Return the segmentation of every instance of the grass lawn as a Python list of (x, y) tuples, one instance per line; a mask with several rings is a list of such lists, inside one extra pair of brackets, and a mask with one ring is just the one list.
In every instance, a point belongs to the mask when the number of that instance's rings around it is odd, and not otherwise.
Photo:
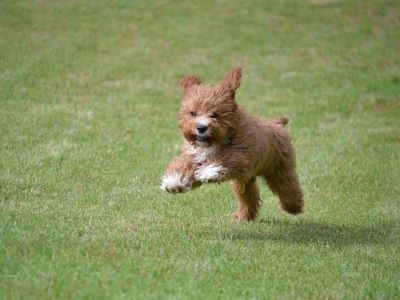
[[(400, 299), (400, 3), (396, 1), (361, 0), (187, 1), (92, 1), (58, 0), (25, 1), (1, 0), (0, 5), (0, 299), (103, 299), (126, 298), (149, 299)], [(263, 207), (257, 221), (240, 225), (231, 218), (236, 202), (228, 184), (205, 186), (188, 194), (173, 196), (159, 190), (160, 179), (171, 158), (178, 154), (182, 139), (175, 116), (181, 101), (177, 83), (186, 73), (197, 73), (207, 82), (216, 82), (234, 65), (242, 65), (244, 75), (236, 100), (251, 112), (266, 117), (289, 115), (289, 128), (297, 154), (298, 171), (306, 196), (305, 213), (297, 218), (278, 210), (276, 197), (262, 184)]]

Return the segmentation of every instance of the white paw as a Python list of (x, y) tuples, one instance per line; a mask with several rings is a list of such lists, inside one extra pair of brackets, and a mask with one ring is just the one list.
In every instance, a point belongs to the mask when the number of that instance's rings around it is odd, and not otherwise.
[(226, 174), (226, 169), (220, 165), (213, 164), (209, 164), (211, 165), (202, 166), (198, 168), (195, 172), (195, 176), (196, 180), (203, 182), (201, 183), (215, 182), (219, 181), (224, 174)]
[(190, 190), (190, 182), (188, 178), (184, 177), (180, 174), (176, 173), (171, 173), (163, 176), (162, 181), (161, 187), (160, 188), (165, 191), (171, 193), (182, 193), (186, 192)]

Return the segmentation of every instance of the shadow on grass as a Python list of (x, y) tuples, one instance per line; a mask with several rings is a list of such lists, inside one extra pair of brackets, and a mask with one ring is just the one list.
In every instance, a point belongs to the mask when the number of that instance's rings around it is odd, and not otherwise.
[(285, 242), (291, 244), (295, 243), (304, 244), (332, 244), (340, 246), (353, 245), (359, 244), (363, 245), (394, 244), (396, 239), (394, 232), (396, 229), (396, 225), (387, 223), (372, 224), (367, 226), (355, 225), (345, 225), (333, 224), (315, 221), (306, 221), (308, 220), (295, 221), (274, 219), (263, 219), (255, 221), (267, 226), (256, 231), (250, 230), (245, 230), (226, 232), (224, 238), (235, 240), (253, 240), (276, 241)]

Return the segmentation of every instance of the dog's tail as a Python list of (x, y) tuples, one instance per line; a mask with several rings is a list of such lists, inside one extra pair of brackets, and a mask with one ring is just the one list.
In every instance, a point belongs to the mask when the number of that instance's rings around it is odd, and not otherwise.
[(285, 116), (283, 116), (279, 118), (273, 120), (273, 124), (274, 123), (283, 127), (284, 126), (287, 124), (288, 124), (289, 120), (289, 118)]

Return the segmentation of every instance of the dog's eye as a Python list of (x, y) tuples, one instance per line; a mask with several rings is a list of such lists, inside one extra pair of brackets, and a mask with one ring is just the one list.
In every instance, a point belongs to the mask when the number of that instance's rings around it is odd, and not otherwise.
[(218, 116), (218, 114), (214, 113), (213, 113), (209, 116), (212, 118), (216, 119)]
[(197, 116), (197, 113), (195, 111), (191, 111), (190, 114), (193, 116)]

